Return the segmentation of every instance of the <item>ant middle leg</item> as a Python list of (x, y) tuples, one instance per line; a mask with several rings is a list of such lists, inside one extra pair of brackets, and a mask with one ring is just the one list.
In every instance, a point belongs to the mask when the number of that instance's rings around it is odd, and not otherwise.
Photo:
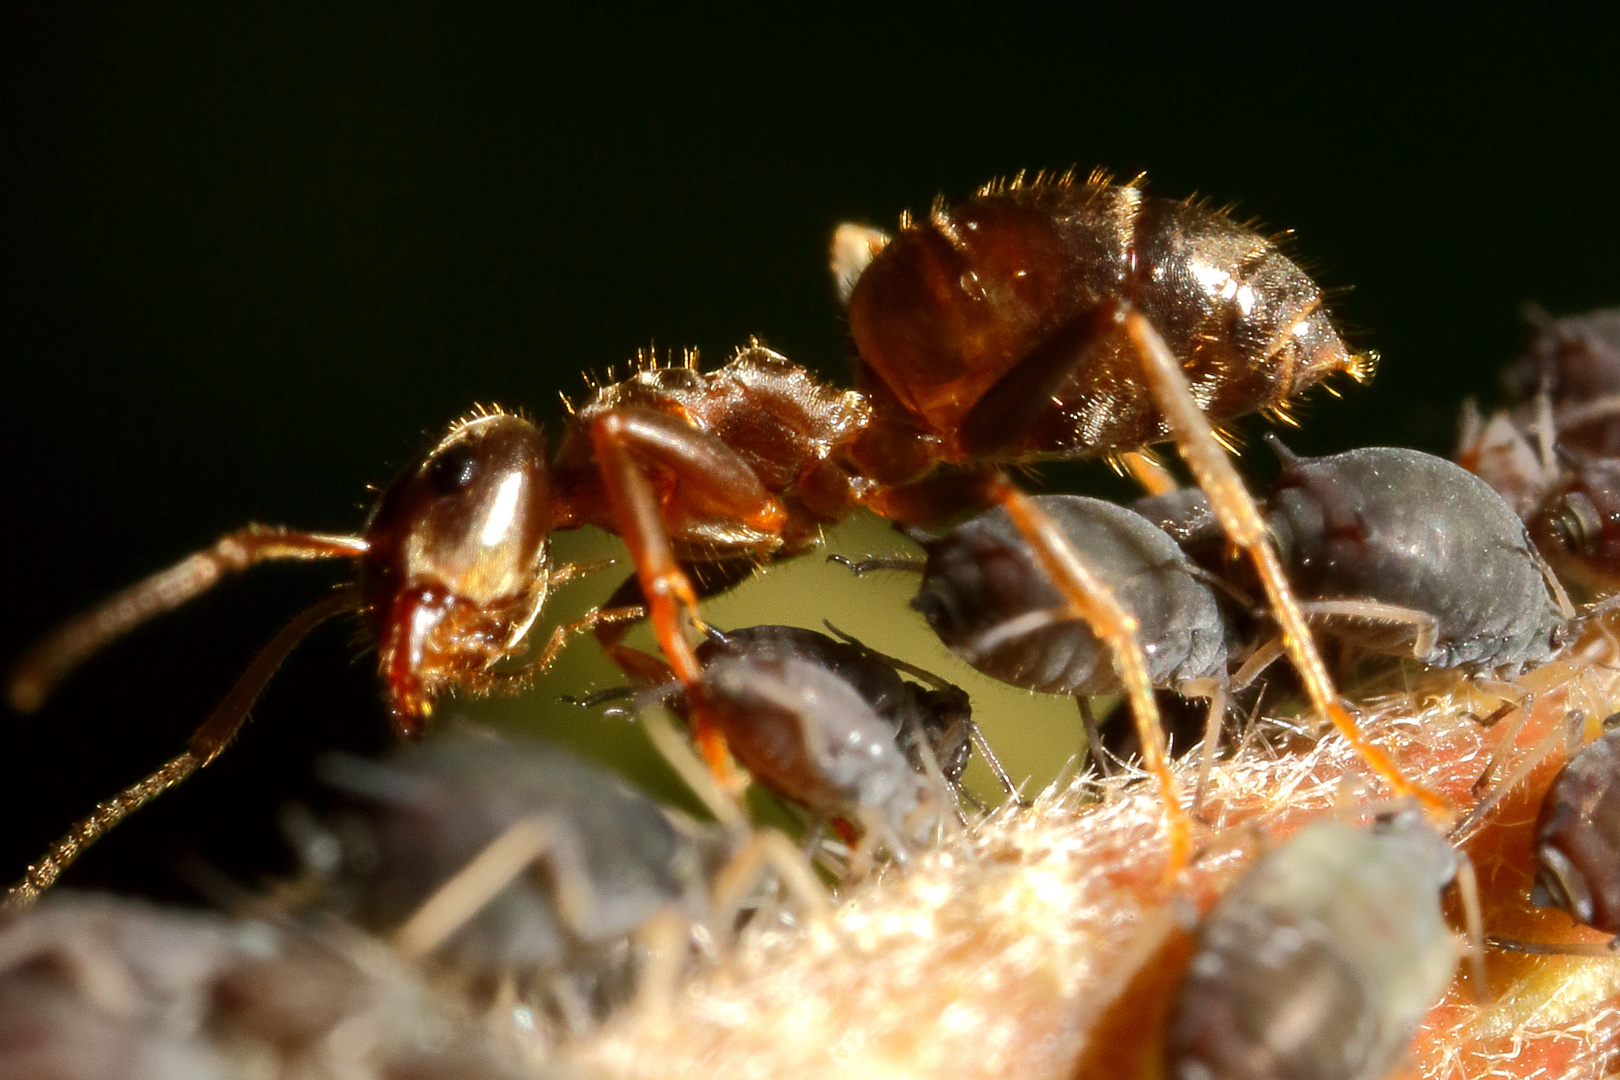
[(1186, 866), (1191, 854), (1191, 820), (1181, 802), (1180, 784), (1170, 767), (1164, 733), (1143, 648), (1137, 636), (1138, 622), (1087, 564), (1062, 531), (1029, 496), (998, 475), (991, 487), (992, 498), (1005, 509), (1042, 567), (1070, 605), (1073, 617), (1081, 618), (1109, 648), (1117, 674), (1131, 704), (1140, 743), (1144, 767), (1160, 787), (1167, 820), (1170, 874)]

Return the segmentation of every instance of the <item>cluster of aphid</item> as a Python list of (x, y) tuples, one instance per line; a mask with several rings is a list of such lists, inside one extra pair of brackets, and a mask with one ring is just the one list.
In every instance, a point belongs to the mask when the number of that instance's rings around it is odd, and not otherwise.
[[(52, 632), (13, 672), (12, 704), (36, 708), (59, 679), (106, 642), (247, 567), (271, 559), (353, 558), (358, 582), (298, 616), (257, 658), (181, 755), (96, 809), (13, 887), (10, 906), (27, 908), (98, 835), (224, 750), (287, 651), (324, 619), (358, 611), (376, 642), (382, 692), (400, 739), (420, 740), (439, 696), (521, 685), (579, 631), (592, 631), (630, 683), (582, 703), (627, 702), (714, 813), (715, 825), (685, 820), (567, 754), (447, 730), (383, 763), (341, 758), (326, 768), (347, 809), (297, 830), (310, 872), (274, 899), (287, 935), (330, 920), (377, 935), (528, 1047), (579, 1039), (632, 999), (642, 1017), (668, 1014), (682, 976), (727, 957), (737, 934), (829, 918), (824, 881), (862, 879), (884, 855), (900, 867), (985, 820), (959, 780), (976, 746), (1013, 796), (1002, 816), (1026, 812), (975, 725), (961, 689), (845, 635), (772, 625), (721, 631), (701, 619), (701, 600), (816, 544), (822, 529), (866, 507), (918, 541), (924, 557), (865, 559), (850, 568), (919, 574), (915, 607), (947, 647), (980, 671), (1021, 688), (1076, 697), (1101, 774), (1114, 771), (1088, 706), (1093, 695), (1121, 695), (1163, 814), (1152, 894), (1208, 909), (1164, 1022), (1162, 1060), (1177, 1077), (1379, 1077), (1401, 1060), (1419, 1023), (1452, 982), (1457, 957), (1440, 894), (1468, 871), (1456, 848), (1562, 741), (1517, 752), (1535, 697), (1513, 677), (1556, 658), (1583, 628), (1554, 567), (1591, 594), (1620, 579), (1620, 421), (1620, 320), (1604, 315), (1547, 323), (1514, 380), (1520, 397), (1489, 424), (1472, 423), (1458, 464), (1414, 451), (1372, 447), (1306, 460), (1273, 443), (1283, 467), (1264, 501), (1254, 501), (1231, 466), (1214, 425), (1289, 402), (1333, 373), (1368, 374), (1331, 326), (1318, 287), (1266, 238), (1201, 205), (1148, 196), (1139, 186), (1064, 179), (992, 187), (888, 234), (847, 225), (834, 238), (834, 270), (856, 361), (856, 390), (840, 391), (756, 343), (719, 369), (645, 366), (572, 409), (554, 453), (529, 421), (498, 411), (464, 420), (382, 494), (362, 534), (341, 537), (250, 525)], [(1187, 885), (1231, 838), (1212, 773), (1230, 710), (1285, 653), (1298, 680), (1268, 679), (1300, 732), (1330, 722), (1386, 788), (1372, 826), (1318, 819), (1202, 900)], [(1355, 722), (1315, 639), (1341, 642), (1345, 656), (1399, 658), (1463, 674), (1501, 701), (1498, 750), (1475, 780), (1481, 799), (1459, 824), (1454, 794), (1417, 781)], [(1606, 783), (1620, 750), (1602, 738), (1548, 790), (1536, 897), (1605, 932), (1620, 933), (1620, 883)], [(610, 601), (530, 649), (550, 588), (590, 568), (552, 564), (550, 534), (588, 524), (622, 537), (636, 571)], [(1001, 470), (1034, 461), (1107, 455), (1127, 466), (1151, 491), (1132, 507), (1069, 495), (1025, 496)], [(0, 931), (0, 993), (46, 974), (66, 1001), (96, 1000), (91, 974), (44, 972), (34, 958), (52, 925), (36, 914)], [(1158, 704), (1163, 693), (1208, 700), (1195, 792), (1168, 756)], [(802, 844), (750, 824), (737, 802), (739, 769), (809, 815)], [(1143, 448), (1174, 440), (1198, 486), (1183, 489)], [(230, 949), (182, 990), (217, 1002)], [(341, 1026), (334, 1019), (280, 1040), (329, 1052)], [(649, 620), (662, 656), (626, 645), (628, 628)], [(1283, 752), (1251, 721), (1236, 752)], [(679, 715), (706, 768), (662, 716)]]

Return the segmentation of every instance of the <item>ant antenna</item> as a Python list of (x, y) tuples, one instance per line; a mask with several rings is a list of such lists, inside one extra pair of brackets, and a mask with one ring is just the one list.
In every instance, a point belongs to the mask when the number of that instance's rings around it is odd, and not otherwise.
[(364, 537), (301, 532), (277, 526), (250, 525), (227, 534), (211, 545), (119, 592), (95, 608), (56, 626), (21, 658), (11, 672), (6, 689), (7, 700), (14, 709), (25, 714), (39, 710), (56, 686), (73, 670), (112, 641), (145, 622), (189, 602), (227, 577), (268, 561), (363, 557), (370, 549)]
[(11, 887), (2, 906), (8, 911), (29, 908), (91, 844), (119, 823), (125, 817), (213, 761), (240, 732), (254, 703), (294, 647), (316, 628), (338, 614), (360, 609), (358, 597), (352, 590), (343, 590), (301, 612), (267, 644), (242, 674), (215, 710), (192, 735), (185, 751), (154, 772), (99, 805), (51, 847), (39, 861), (29, 866), (23, 879)]

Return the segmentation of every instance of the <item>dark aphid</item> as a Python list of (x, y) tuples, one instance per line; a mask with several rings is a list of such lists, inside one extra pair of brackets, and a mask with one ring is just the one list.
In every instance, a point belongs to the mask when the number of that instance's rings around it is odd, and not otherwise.
[[(946, 645), (978, 669), (1005, 682), (1039, 692), (1083, 696), (1117, 692), (1122, 687), (1109, 651), (1085, 623), (1064, 612), (1064, 602), (1003, 510), (997, 508), (964, 523), (925, 545), (927, 557), (919, 590), (912, 603)], [(1152, 686), (1170, 689), (1203, 679), (1225, 679), (1228, 635), (1226, 620), (1214, 592), (1172, 539), (1132, 510), (1086, 496), (1039, 496), (1033, 501), (1056, 523), (1136, 620)]]
[[(853, 639), (839, 640), (801, 626), (762, 625), (721, 632), (712, 629), (710, 638), (696, 650), (705, 667), (722, 657), (739, 658), (763, 652), (795, 655), (822, 667), (846, 681), (892, 729), (899, 748), (916, 772), (927, 772), (921, 748), (926, 745), (943, 776), (952, 785), (959, 784), (975, 745), (987, 750), (974, 722), (969, 697), (960, 687), (880, 653)], [(924, 685), (902, 678), (902, 671), (928, 684)]]
[(1167, 1045), (1168, 1072), (1177, 1080), (1379, 1080), (1395, 1066), (1425, 1013), (1440, 999), (1453, 977), (1458, 951), (1441, 909), (1440, 893), (1457, 874), (1458, 857), (1439, 834), (1410, 812), (1365, 830), (1329, 821), (1309, 825), (1279, 847), (1261, 856), (1204, 919), (1195, 952), (1173, 1006)]
[(1538, 869), (1532, 903), (1564, 909), (1576, 921), (1606, 933), (1620, 935), (1620, 730), (1611, 727), (1618, 718), (1612, 716), (1607, 723), (1612, 729), (1578, 753), (1556, 777), (1544, 796), (1535, 832)]
[(1526, 521), (1539, 550), (1565, 582), (1599, 597), (1620, 590), (1620, 421), (1620, 308), (1555, 319), (1540, 312), (1532, 315), (1536, 331), (1523, 356), (1504, 374), (1511, 404), (1485, 421), (1471, 401), (1465, 405), (1457, 460), (1497, 489)]
[[(362, 537), (252, 527), (240, 530), (51, 633), (17, 665), (8, 692), (16, 707), (36, 708), (64, 675), (111, 639), (199, 594), (227, 575), (271, 559), (348, 557), (359, 564), (360, 588), (310, 609), (273, 641), (178, 757), (100, 806), (30, 869), (11, 901), (29, 903), (91, 842), (124, 816), (211, 761), (229, 742), (282, 657), (316, 624), (344, 610), (362, 609), (378, 645), (382, 691), (399, 736), (418, 737), (437, 697), (454, 686), (478, 692), (520, 681), (523, 646), (551, 588), (581, 569), (551, 566), (548, 541), (554, 531), (596, 524), (624, 538), (638, 583), (619, 605), (556, 629), (534, 665), (544, 667), (571, 632), (647, 617), (678, 680), (694, 695), (703, 677), (691, 636), (703, 565), (719, 588), (752, 563), (799, 553), (860, 505), (907, 524), (936, 522), (963, 506), (1005, 505), (1062, 593), (1115, 649), (1142, 733), (1147, 763), (1163, 785), (1178, 859), (1188, 846), (1150, 695), (1128, 620), (1077, 554), (995, 467), (1001, 463), (1115, 453), (1174, 436), (1234, 542), (1252, 554), (1315, 707), (1364, 748), (1271, 558), (1254, 507), (1209, 425), (1261, 408), (1275, 409), (1334, 372), (1365, 376), (1368, 362), (1349, 353), (1328, 320), (1318, 287), (1263, 236), (1197, 204), (1155, 198), (1099, 178), (997, 186), (903, 228), (892, 241), (873, 232), (844, 252), (851, 337), (859, 354), (858, 391), (839, 391), (756, 343), (717, 371), (643, 365), (632, 377), (601, 387), (568, 418), (550, 461), (540, 432), (522, 419), (498, 414), (463, 422), (384, 493)], [(723, 742), (700, 722), (693, 730), (716, 774), (726, 774)], [(1411, 786), (1370, 750), (1369, 758), (1402, 793)], [(600, 633), (613, 656), (628, 663), (612, 631)]]
[(1413, 450), (1373, 446), (1315, 459), (1297, 457), (1273, 442), (1284, 462), (1267, 503), (1265, 521), (1302, 604), (1329, 632), (1375, 653), (1410, 656), (1436, 667), (1511, 673), (1550, 658), (1563, 642), (1571, 612), (1517, 515), (1487, 483), (1450, 461)]
[(1558, 442), (1583, 454), (1604, 457), (1620, 456), (1620, 309), (1601, 309), (1573, 316), (1552, 317), (1543, 312), (1532, 312), (1533, 333), (1520, 358), (1507, 369), (1503, 378), (1518, 426), (1524, 429), (1536, 423), (1541, 398), (1545, 398), (1552, 411)]
[[(319, 903), (369, 931), (394, 937), (408, 955), (428, 957), (437, 968), (459, 974), (487, 993), (509, 977), (523, 1000), (541, 1006), (542, 1018), (566, 1031), (588, 1026), (634, 995), (639, 975), (633, 936), (656, 917), (674, 912), (684, 928), (710, 916), (708, 881), (728, 853), (720, 835), (675, 820), (655, 802), (625, 786), (613, 773), (554, 747), (473, 732), (445, 732), (422, 743), (401, 747), (385, 762), (336, 755), (322, 763), (325, 779), (345, 796), (329, 827), (342, 844), (341, 868), (328, 879)], [(472, 899), (435, 901), (460, 874)], [(488, 874), (468, 870), (482, 859)]]
[(713, 657), (705, 666), (702, 688), (688, 699), (687, 710), (720, 730), (740, 762), (770, 790), (823, 816), (861, 823), (867, 851), (885, 844), (899, 856), (925, 843), (943, 808), (943, 795), (930, 777), (915, 770), (898, 742), (896, 729), (846, 677), (795, 647), (757, 647)]
[(537, 1074), (495, 1060), (456, 1006), (439, 1000), (407, 965), (356, 934), (313, 932), (287, 923), (167, 911), (124, 900), (63, 894), (24, 916), (0, 922), (0, 1077), (61, 1080), (233, 1080), (243, 1077), (351, 1077), (355, 1080), (504, 1080)]
[(1566, 468), (1548, 490), (1540, 506), (1528, 517), (1531, 537), (1560, 578), (1595, 595), (1604, 596), (1620, 590), (1620, 458), (1575, 458), (1566, 455)]

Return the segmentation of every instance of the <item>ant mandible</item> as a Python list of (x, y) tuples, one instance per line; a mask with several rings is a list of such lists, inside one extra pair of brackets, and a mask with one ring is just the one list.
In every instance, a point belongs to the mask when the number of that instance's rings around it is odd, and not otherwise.
[[(572, 629), (596, 628), (616, 660), (635, 665), (605, 627), (647, 616), (677, 678), (694, 690), (703, 674), (689, 636), (699, 594), (686, 570), (718, 567), (721, 586), (740, 579), (735, 567), (797, 554), (813, 546), (822, 527), (863, 506), (903, 524), (926, 525), (965, 505), (1003, 504), (1068, 603), (1110, 646), (1141, 731), (1145, 762), (1164, 790), (1173, 867), (1190, 851), (1190, 826), (1169, 767), (1135, 623), (1048, 519), (999, 472), (1002, 465), (1123, 453), (1173, 437), (1232, 540), (1250, 553), (1313, 702), (1401, 794), (1413, 790), (1342, 709), (1250, 498), (1210, 426), (1262, 408), (1280, 412), (1299, 393), (1336, 372), (1366, 378), (1369, 361), (1348, 351), (1329, 320), (1319, 288), (1269, 240), (1224, 214), (1094, 175), (988, 185), (967, 201), (903, 223), (896, 237), (845, 225), (835, 239), (835, 260), (857, 357), (857, 390), (840, 392), (756, 343), (713, 373), (692, 366), (645, 367), (573, 409), (549, 464), (542, 432), (524, 419), (498, 412), (464, 421), (382, 493), (362, 536), (336, 536), (249, 525), (53, 631), (19, 663), (8, 691), (14, 706), (35, 708), (62, 676), (112, 638), (206, 590), (226, 575), (272, 559), (354, 558), (360, 583), (298, 616), (257, 658), (179, 756), (97, 808), (28, 870), (9, 902), (30, 903), (82, 849), (132, 811), (211, 761), (240, 729), (251, 702), (293, 645), (317, 624), (343, 611), (361, 611), (378, 645), (380, 682), (398, 736), (418, 737), (436, 696), (453, 687), (482, 692), (521, 677), (496, 665), (519, 654), (552, 586), (581, 570), (551, 564), (550, 533), (589, 524), (615, 531), (627, 543), (642, 601), (596, 611), (556, 632), (536, 663), (545, 664)], [(725, 760), (718, 732), (695, 731), (713, 767)]]

